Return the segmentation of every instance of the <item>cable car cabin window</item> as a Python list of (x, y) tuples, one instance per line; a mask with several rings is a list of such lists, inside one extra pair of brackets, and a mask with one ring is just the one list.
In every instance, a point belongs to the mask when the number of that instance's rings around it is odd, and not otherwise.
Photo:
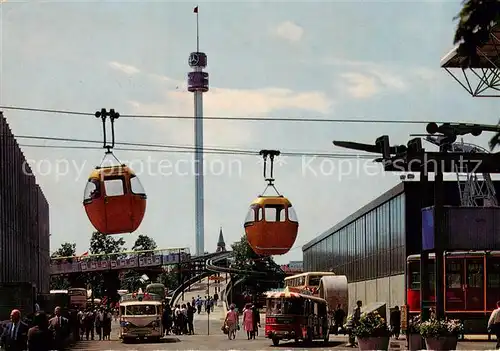
[(146, 195), (145, 190), (142, 185), (139, 179), (136, 175), (132, 175), (130, 178), (131, 191), (133, 194), (140, 195)]
[(462, 283), (462, 278), (463, 268), (461, 263), (459, 262), (455, 262), (451, 261), (453, 262), (448, 262), (446, 266), (446, 287), (452, 289), (454, 289), (461, 288), (463, 284)]
[(121, 196), (125, 194), (125, 185), (123, 179), (123, 177), (117, 177), (113, 178), (108, 178), (104, 180), (105, 192), (107, 197)]
[(100, 181), (97, 179), (89, 179), (85, 188), (84, 193), (84, 201), (92, 200), (100, 197), (101, 193), (100, 190)]
[(288, 208), (288, 219), (293, 222), (297, 222), (298, 224), (298, 218), (296, 213), (294, 209), (291, 205)]
[(286, 216), (285, 209), (283, 205), (265, 205), (265, 207), (264, 218), (266, 222), (285, 222), (286, 218)]
[(250, 223), (257, 222), (261, 220), (262, 220), (262, 208), (258, 205), (252, 205), (249, 210), (245, 219), (245, 224)]

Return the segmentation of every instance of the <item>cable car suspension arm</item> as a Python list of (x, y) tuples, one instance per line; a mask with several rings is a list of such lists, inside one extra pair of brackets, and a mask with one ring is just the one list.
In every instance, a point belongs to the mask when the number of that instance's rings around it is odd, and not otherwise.
[[(276, 192), (279, 196), (280, 194), (274, 185), (273, 170), (274, 172), (274, 161), (275, 157), (280, 155), (280, 151), (276, 150), (261, 150), (259, 154), (263, 156), (263, 175), (266, 182), (268, 182), (268, 183), (263, 193), (264, 194), (268, 187), (272, 187)], [(267, 176), (267, 161), (269, 157), (270, 163), (270, 173), (268, 178)]]
[[(95, 118), (101, 118), (102, 123), (103, 127), (103, 148), (107, 149), (106, 154), (112, 153), (111, 149), (113, 149), (115, 145), (114, 121), (120, 117), (120, 114), (113, 109), (110, 109), (109, 112), (104, 108), (99, 111), (95, 112)], [(111, 142), (109, 145), (107, 140), (106, 121), (108, 117), (111, 123)]]

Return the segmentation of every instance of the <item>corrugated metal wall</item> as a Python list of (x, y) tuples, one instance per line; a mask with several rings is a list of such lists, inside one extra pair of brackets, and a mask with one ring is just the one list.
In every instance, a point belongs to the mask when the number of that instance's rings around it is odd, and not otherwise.
[(50, 262), (49, 231), (49, 208), (48, 203), (35, 178), (2, 113), (0, 111), (0, 283), (9, 282), (29, 282), (36, 286), (38, 292), (49, 292), (49, 266)]

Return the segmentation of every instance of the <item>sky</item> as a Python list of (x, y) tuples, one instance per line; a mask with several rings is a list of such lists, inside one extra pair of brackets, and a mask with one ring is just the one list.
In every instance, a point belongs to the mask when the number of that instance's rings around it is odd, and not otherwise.
[[(21, 1), (5, 0), (0, 5), (1, 52), (0, 105), (93, 112), (102, 108), (113, 108), (123, 114), (193, 116), (193, 95), (186, 90), (189, 53), (196, 50), (195, 6), (199, 4), (200, 50), (208, 55), (210, 91), (203, 96), (205, 116), (226, 116), (291, 118), (461, 121), (497, 124), (498, 103), (493, 99), (473, 99), (440, 66), (440, 59), (453, 47), (454, 17), (460, 9), (460, 1), (376, 1), (266, 2), (262, 1), (204, 2), (199, 3), (164, 1), (147, 2)], [(399, 175), (386, 174), (369, 160), (338, 160), (302, 157), (283, 157), (275, 169), (276, 187), (294, 204), (300, 223), (297, 240), (289, 253), (275, 258), (280, 263), (302, 259), (301, 246), (398, 183)], [(187, 164), (193, 157), (189, 154), (155, 153), (116, 150), (115, 155), (136, 170), (148, 195), (145, 217), (137, 232), (123, 235), (129, 249), (139, 234), (151, 236), (161, 248), (189, 247), (194, 254), (195, 234), (194, 174)], [(348, 123), (297, 123), (258, 121), (207, 121), (203, 124), (205, 147), (257, 150), (266, 148), (298, 152), (326, 153), (351, 152), (333, 147), (332, 140), (352, 140), (371, 143), (380, 135), (389, 134), (392, 143), (406, 143), (412, 133), (425, 133), (425, 125)], [(55, 250), (64, 242), (76, 242), (78, 254), (87, 251), (93, 229), (82, 206), (83, 192), (89, 173), (102, 160), (103, 150), (49, 149), (22, 146), (23, 150), (50, 205), (51, 249)], [(244, 234), (243, 223), (250, 203), (266, 187), (262, 177), (262, 165), (255, 156), (206, 155), (205, 200), (205, 251), (215, 251), (220, 226), (228, 246)], [(15, 135), (28, 135), (102, 140), (101, 123), (91, 116), (60, 115), (5, 110), (5, 115)], [(151, 143), (194, 146), (194, 120), (124, 119), (116, 121), (116, 142)], [(62, 145), (57, 143), (18, 139), (21, 144)], [(473, 141), (487, 147), (487, 135)]]

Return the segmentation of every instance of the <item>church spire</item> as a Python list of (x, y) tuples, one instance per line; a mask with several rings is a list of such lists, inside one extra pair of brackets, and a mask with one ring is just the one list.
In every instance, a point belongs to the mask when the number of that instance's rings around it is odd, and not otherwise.
[(222, 227), (220, 227), (219, 237), (218, 239), (216, 252), (222, 252), (226, 251), (226, 247), (223, 235)]

